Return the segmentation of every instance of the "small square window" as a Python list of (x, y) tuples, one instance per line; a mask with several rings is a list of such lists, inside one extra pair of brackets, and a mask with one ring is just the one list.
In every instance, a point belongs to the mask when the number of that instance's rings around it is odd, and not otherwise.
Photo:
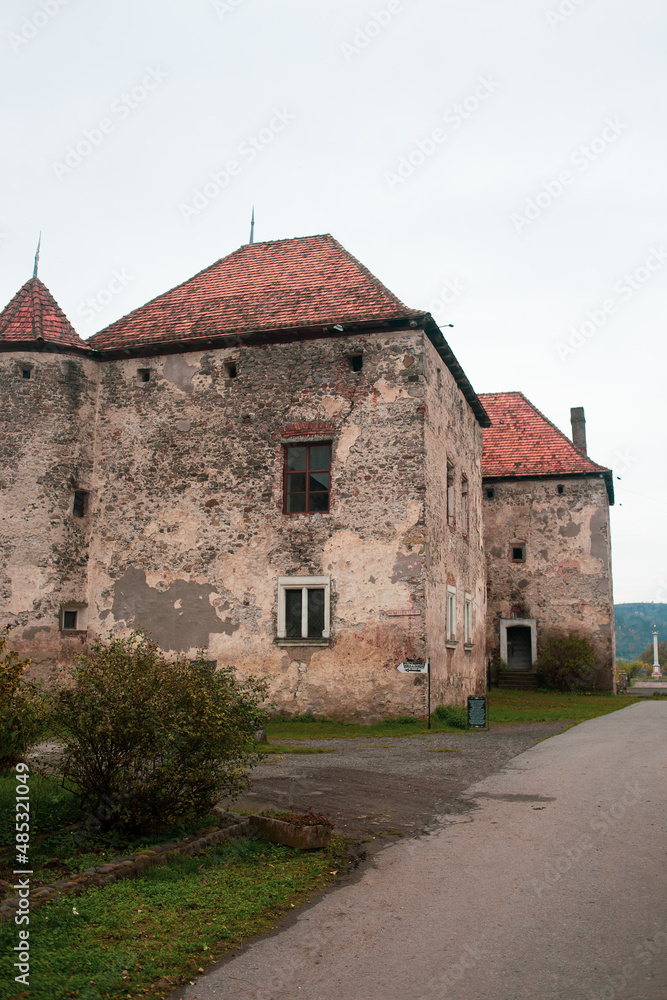
[(363, 356), (360, 352), (359, 354), (351, 355), (349, 358), (350, 367), (353, 372), (361, 372), (363, 367)]
[(150, 381), (151, 375), (151, 370), (146, 368), (138, 369), (137, 374), (137, 381), (140, 383), (146, 383)]
[(521, 562), (525, 561), (526, 549), (525, 544), (512, 544), (511, 549), (511, 560), (514, 562)]
[(279, 578), (278, 599), (278, 638), (294, 640), (317, 640), (328, 639), (330, 634), (330, 577), (304, 577), (302, 578)]
[(85, 631), (87, 628), (87, 614), (88, 610), (85, 604), (72, 604), (66, 605), (61, 608), (61, 629), (63, 632), (72, 631)]
[(86, 516), (88, 512), (89, 500), (89, 494), (85, 491), (75, 491), (74, 495), (72, 512), (74, 517), (82, 518)]
[(562, 485), (558, 485), (557, 487), (557, 491), (559, 495), (562, 495), (564, 492), (564, 486)]
[(285, 447), (284, 496), (284, 514), (329, 512), (331, 443), (324, 443), (292, 445)]
[(493, 499), (495, 495), (495, 492), (493, 488), (487, 488), (485, 492), (487, 500), (488, 499)]
[(231, 361), (229, 362), (225, 362), (224, 365), (226, 377), (232, 379), (237, 378), (238, 374), (238, 368), (236, 362)]
[(22, 379), (27, 380), (31, 379), (31, 370), (29, 367), (25, 367), (21, 369)]

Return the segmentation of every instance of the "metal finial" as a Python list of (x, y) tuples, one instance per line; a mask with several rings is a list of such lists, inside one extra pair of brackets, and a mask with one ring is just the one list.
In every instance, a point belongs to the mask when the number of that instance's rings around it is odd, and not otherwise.
[(255, 224), (254, 205), (253, 205), (252, 209), (250, 233), (249, 244), (254, 244), (254, 228)]
[(40, 230), (38, 244), (34, 261), (33, 278), (37, 278), (38, 274), (38, 268), (39, 258), (41, 243), (41, 236), (42, 234)]

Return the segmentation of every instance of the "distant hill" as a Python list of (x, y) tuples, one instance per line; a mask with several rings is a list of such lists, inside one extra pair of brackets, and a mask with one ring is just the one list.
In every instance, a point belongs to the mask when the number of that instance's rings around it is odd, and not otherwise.
[(632, 662), (653, 642), (652, 628), (653, 624), (658, 628), (660, 641), (667, 639), (667, 603), (632, 603), (615, 605), (616, 637), (616, 657)]

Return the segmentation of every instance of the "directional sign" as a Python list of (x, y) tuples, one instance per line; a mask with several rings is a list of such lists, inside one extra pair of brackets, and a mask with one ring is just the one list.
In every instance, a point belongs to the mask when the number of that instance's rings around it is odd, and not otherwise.
[(428, 663), (406, 662), (402, 662), (397, 666), (398, 671), (404, 673), (428, 673)]

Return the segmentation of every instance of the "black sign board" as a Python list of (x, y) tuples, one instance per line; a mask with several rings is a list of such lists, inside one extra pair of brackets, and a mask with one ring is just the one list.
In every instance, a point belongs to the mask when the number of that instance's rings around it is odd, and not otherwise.
[(468, 721), (468, 728), (486, 728), (487, 724), (487, 702), (485, 696), (471, 696), (467, 698)]

